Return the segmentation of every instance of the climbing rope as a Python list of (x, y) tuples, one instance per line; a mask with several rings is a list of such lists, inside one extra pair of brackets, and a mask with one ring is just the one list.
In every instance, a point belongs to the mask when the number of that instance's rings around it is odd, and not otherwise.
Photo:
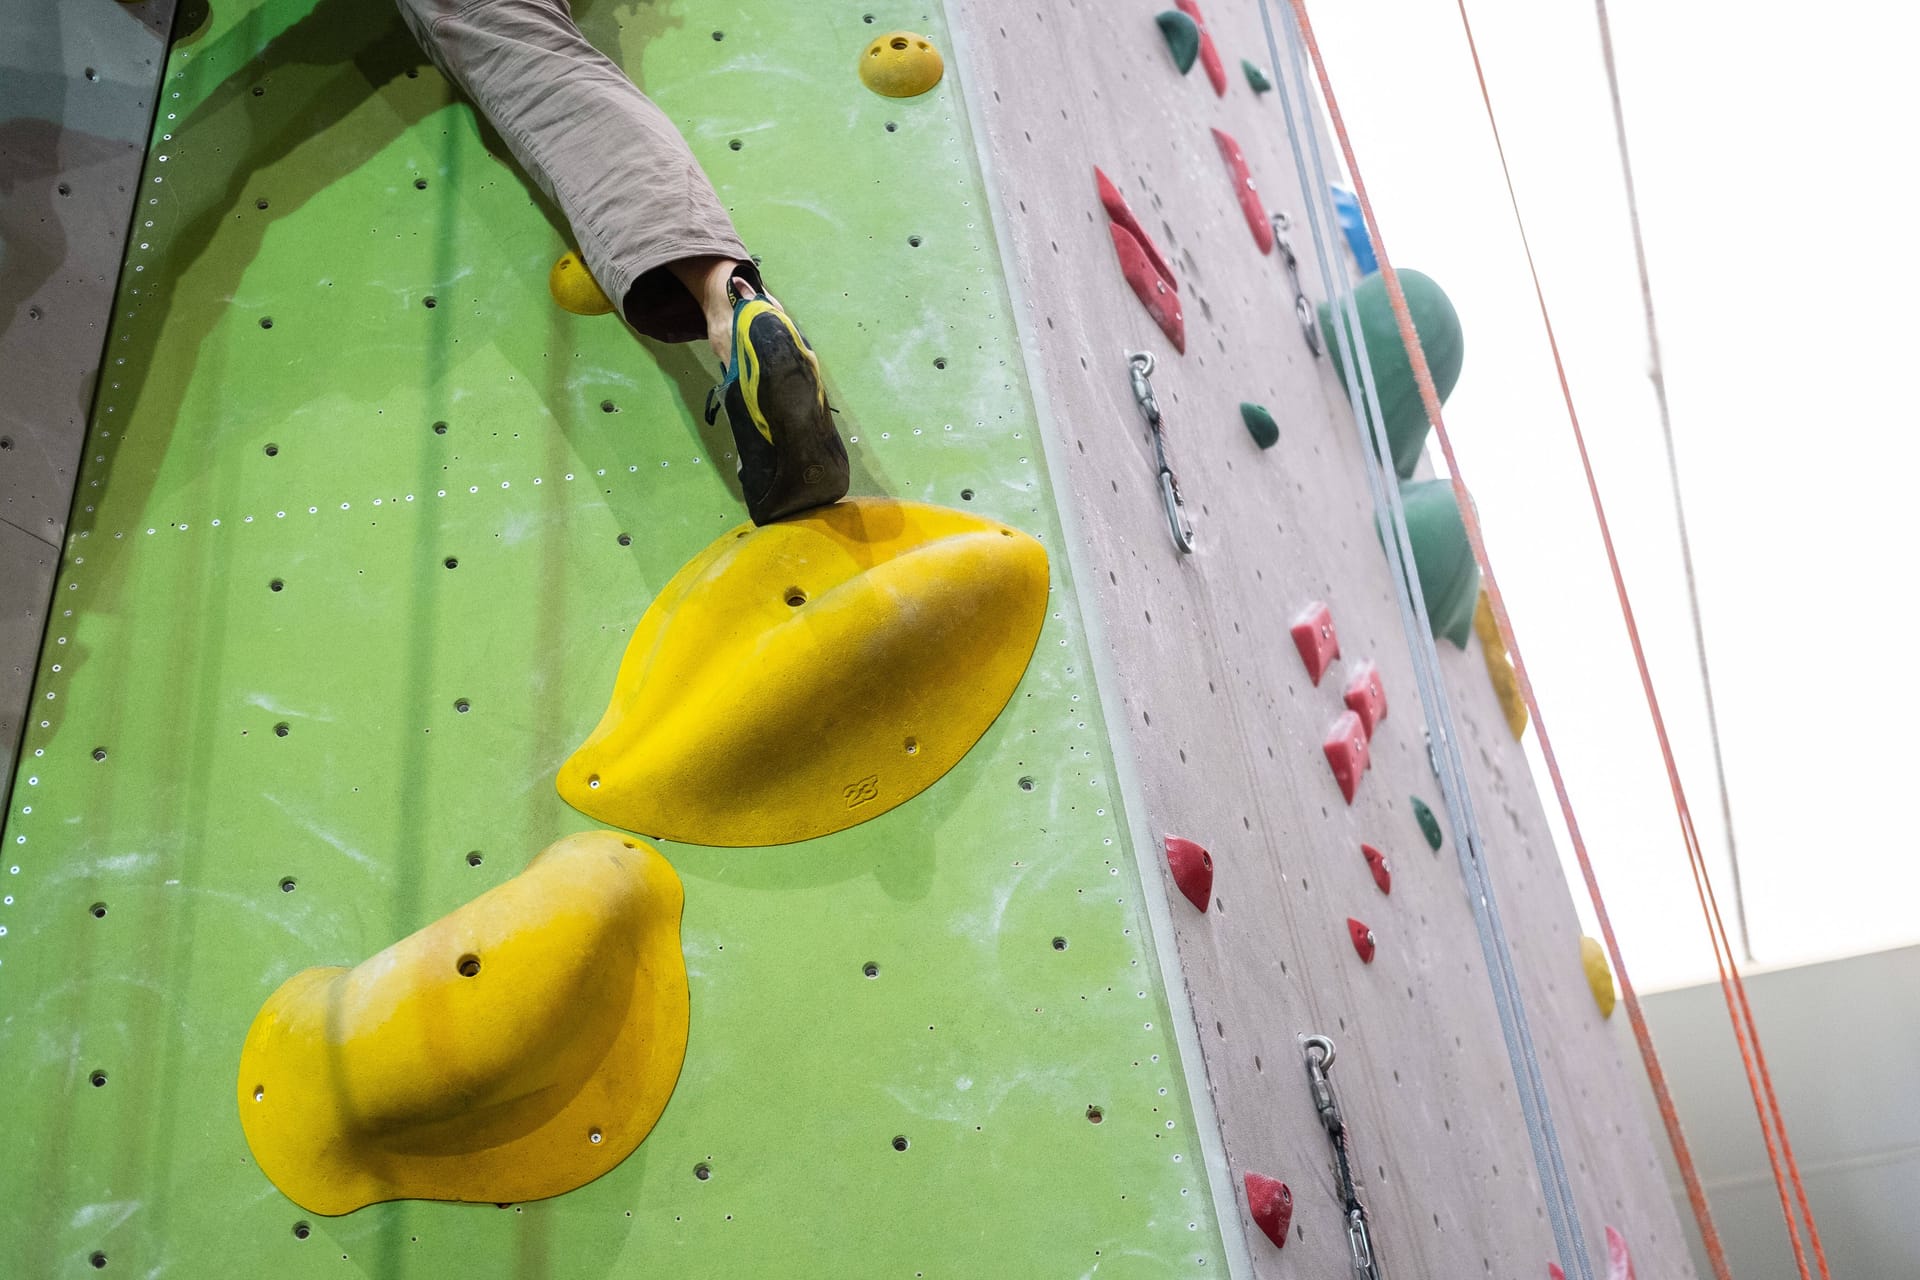
[(1684, 507), (1644, 241), (1618, 83), (1606, 0), (1596, 0), (1599, 36), (1606, 75), (1649, 348), (1649, 374), (1665, 449), (1680, 553), (1705, 706), (1708, 733), (1725, 834), (1735, 914), (1743, 960), (1750, 964), (1754, 959), (1745, 910), (1742, 874), (1724, 765), (1717, 711), (1702, 624), (1691, 544)]
[(1335, 1046), (1328, 1036), (1315, 1034), (1303, 1039), (1303, 1052), (1313, 1101), (1333, 1148), (1342, 1201), (1346, 1215), (1351, 1267), (1354, 1275), (1369, 1280), (1380, 1280), (1380, 1273), (1374, 1257), (1365, 1209), (1358, 1197), (1351, 1169), (1345, 1124), (1338, 1107), (1329, 1075), (1335, 1056)]
[[(1302, 47), (1306, 16), (1298, 0), (1286, 31), (1292, 74), (1285, 73), (1267, 0), (1259, 0), (1270, 56), (1281, 83), (1281, 100), (1326, 295), (1346, 311), (1346, 323), (1334, 326), (1357, 428), (1362, 432), (1368, 482), (1396, 585), (1396, 597), (1412, 655), (1416, 683), (1430, 728), (1433, 761), (1456, 836), (1455, 844), (1548, 1216), (1562, 1265), (1577, 1280), (1592, 1280), (1593, 1274), (1505, 930), (1484, 860), (1484, 845), (1471, 800), (1450, 704), (1445, 693), (1424, 601), (1415, 585), (1414, 561), (1398, 487), (1389, 470), (1392, 454), (1345, 261), (1329, 250), (1329, 233), (1337, 221), (1317, 133), (1311, 126), (1312, 100)], [(1301, 95), (1297, 116), (1288, 90)], [(1322, 76), (1331, 115), (1339, 119)], [(1397, 299), (1397, 280), (1389, 277)]]
[[(1529, 269), (1576, 446), (1578, 450), (1627, 631), (1666, 770), (1689, 863), (1715, 955), (1721, 985), (1739, 1047), (1780, 1202), (1796, 1264), (1802, 1280), (1810, 1280), (1805, 1249), (1801, 1242), (1800, 1224), (1789, 1201), (1788, 1186), (1790, 1182), (1822, 1280), (1831, 1280), (1828, 1264), (1784, 1122), (1744, 986), (1720, 910), (1677, 767), (1661, 707), (1651, 677), (1639, 631), (1611, 535), (1610, 526), (1592, 469), (1550, 314), (1534, 260), (1485, 78), (1464, 0), (1456, 0), (1485, 107)], [(1598, 0), (1603, 57), (1606, 62), (1618, 135), (1625, 163), (1624, 131), (1613, 64), (1610, 30), (1603, 0)], [(1512, 637), (1510, 622), (1496, 590), (1490, 590), (1489, 595), (1498, 624), (1515, 662), (1524, 695), (1539, 724), (1531, 687)], [(1632, 990), (1624, 981), (1624, 970), (1593, 878), (1581, 848), (1580, 859), (1605, 930), (1607, 943), (1623, 982), (1623, 990)], [(1451, 468), (1454, 461), (1450, 443), (1440, 423), (1437, 395), (1427, 405)], [(1560, 784), (1557, 763), (1551, 755), (1542, 727), (1542, 748), (1566, 807), (1564, 788)], [(1663, 386), (1656, 380), (1670, 461), (1672, 457), (1671, 431), (1666, 412)], [(1644, 298), (1649, 299), (1647, 315), (1650, 337), (1653, 333), (1650, 297), (1643, 251), (1639, 259)], [(1485, 564), (1484, 550), (1476, 520), (1469, 518), (1467, 526), (1477, 554)], [(1423, 399), (1432, 393), (1422, 360), (1415, 364), (1420, 377)], [(1722, 1274), (1724, 1256), (1717, 1256), (1718, 1239), (1708, 1248), (1718, 1274)], [(1681, 1166), (1689, 1173), (1689, 1196), (1694, 1197), (1697, 1179), (1687, 1161)], [(1371, 228), (1376, 226), (1362, 187), (1359, 194)], [(1636, 206), (1632, 212), (1637, 252), (1640, 248)], [(1636, 1016), (1634, 1020), (1636, 1035), (1644, 1034), (1644, 1023)], [(1402, 319), (1403, 339), (1411, 332), (1410, 320)], [(1650, 1041), (1642, 1039), (1643, 1054), (1652, 1054)], [(1629, 997), (1629, 1011), (1637, 1013), (1637, 1000)], [(1703, 1238), (1711, 1235), (1709, 1225), (1702, 1221)], [(1704, 1206), (1704, 1193), (1700, 1193), (1696, 1208)], [(1340, 134), (1344, 146), (1347, 140), (1343, 127)], [(1697, 638), (1698, 618), (1696, 605), (1695, 622)], [(1689, 590), (1692, 584), (1689, 556)], [(1677, 1160), (1683, 1152), (1676, 1147)]]

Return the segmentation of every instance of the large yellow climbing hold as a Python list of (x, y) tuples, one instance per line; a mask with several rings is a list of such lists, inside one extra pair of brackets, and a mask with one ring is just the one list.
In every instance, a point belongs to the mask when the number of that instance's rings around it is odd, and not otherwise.
[(614, 310), (611, 302), (577, 253), (570, 250), (556, 261), (549, 273), (550, 293), (558, 305), (571, 313), (589, 316), (606, 314)]
[(294, 975), (267, 1000), (249, 1030), (241, 1055), (238, 1100), (245, 1137), (260, 1168), (292, 1201), (315, 1213), (342, 1214), (378, 1200), (421, 1198), (499, 1203), (555, 1196), (601, 1176), (630, 1154), (656, 1122), (673, 1090), (685, 1052), (689, 1016), (687, 978), (678, 936), (684, 892), (672, 867), (652, 848), (616, 833), (596, 831), (566, 837), (537, 856), (523, 873), (351, 969), (315, 967)]
[(687, 564), (662, 590), (639, 622), (618, 672), (611, 704), (598, 727), (558, 773), (558, 790), (569, 803), (598, 820), (639, 832), (700, 844), (732, 846), (778, 844), (828, 834), (884, 813), (929, 787), (959, 761), (996, 718), (1022, 677), (1044, 620), (1048, 586), (1046, 554), (1036, 539), (999, 523), (937, 506), (878, 499), (838, 502), (794, 519), (730, 531)]
[(927, 37), (908, 31), (895, 31), (873, 40), (864, 50), (860, 60), (860, 77), (867, 87), (881, 95), (897, 98), (913, 97), (926, 92), (939, 82), (945, 72), (942, 56)]
[(1479, 594), (1474, 617), (1474, 628), (1480, 639), (1489, 676), (1512, 736), (1517, 740), (1522, 737), (1528, 722), (1528, 710), (1518, 684), (1517, 676), (1494, 616), (1488, 594), (1484, 590)]
[(1583, 936), (1581, 940), (1581, 953), (1583, 966), (1596, 1003), (1604, 1019), (1609, 1018), (1616, 1004), (1616, 992), (1614, 982), (1603, 946), (1599, 941), (1589, 936)]

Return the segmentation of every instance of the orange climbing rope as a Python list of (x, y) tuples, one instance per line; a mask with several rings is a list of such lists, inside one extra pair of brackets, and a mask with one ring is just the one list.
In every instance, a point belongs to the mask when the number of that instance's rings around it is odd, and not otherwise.
[[(1484, 572), (1489, 599), (1502, 639), (1512, 656), (1524, 700), (1534, 720), (1549, 773), (1618, 979), (1645, 1066), (1716, 1280), (1731, 1280), (1731, 1272), (1634, 988), (1630, 980), (1485, 545), (1484, 539), (1443, 421), (1439, 396), (1420, 346), (1398, 275), (1391, 263), (1303, 0), (1289, 0), (1312, 62), (1380, 264), (1380, 268), (1425, 407), (1446, 458), (1470, 543)], [(1566, 407), (1639, 674), (1665, 764), (1688, 857), (1780, 1199), (1800, 1277), (1812, 1280), (1786, 1183), (1791, 1182), (1822, 1279), (1830, 1280), (1828, 1265), (1786, 1131), (1752, 1014), (1700, 847), (1591, 464), (1553, 326), (1522, 219), (1464, 1), (1456, 0), (1504, 173)]]

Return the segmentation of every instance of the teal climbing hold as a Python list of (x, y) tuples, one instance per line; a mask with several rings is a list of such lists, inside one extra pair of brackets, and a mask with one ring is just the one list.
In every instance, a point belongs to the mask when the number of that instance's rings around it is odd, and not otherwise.
[(1247, 80), (1250, 86), (1256, 94), (1268, 92), (1272, 87), (1271, 82), (1261, 68), (1256, 65), (1249, 60), (1243, 59), (1242, 66)]
[[(1403, 480), (1412, 474), (1422, 451), (1429, 423), (1382, 276), (1378, 272), (1364, 277), (1352, 294), (1379, 396), (1380, 408), (1396, 472)], [(1457, 312), (1440, 286), (1422, 272), (1404, 268), (1397, 273), (1439, 397), (1443, 403), (1458, 381), (1463, 359), (1463, 337)], [(1336, 336), (1331, 304), (1322, 302), (1319, 307), (1320, 326), (1336, 372), (1344, 382), (1346, 371), (1340, 341)]]
[(1240, 409), (1244, 423), (1251, 436), (1261, 449), (1271, 448), (1279, 438), (1278, 427), (1270, 412), (1262, 406), (1249, 402), (1241, 402)]
[(1442, 846), (1443, 840), (1442, 830), (1436, 817), (1428, 805), (1417, 796), (1410, 797), (1414, 814), (1423, 834), (1431, 848), (1437, 852)]
[(1200, 45), (1200, 29), (1191, 16), (1178, 10), (1168, 10), (1157, 15), (1156, 20), (1176, 65), (1183, 75), (1190, 71), (1198, 56)]
[(1400, 492), (1419, 583), (1434, 638), (1444, 638), (1464, 649), (1471, 633), (1481, 577), (1450, 480), (1435, 480), (1401, 483)]

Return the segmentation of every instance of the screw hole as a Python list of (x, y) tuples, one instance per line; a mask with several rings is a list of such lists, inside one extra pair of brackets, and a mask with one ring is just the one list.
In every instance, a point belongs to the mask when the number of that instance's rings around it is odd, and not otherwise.
[(292, 877), (285, 877), (279, 883), (279, 887), (283, 893), (290, 893), (294, 891), (297, 885), (297, 881)]
[(292, 1234), (298, 1239), (304, 1240), (310, 1237), (311, 1231), (310, 1225), (304, 1221), (300, 1221), (295, 1223), (292, 1229)]
[(470, 701), (464, 698), (455, 700), (454, 707), (457, 713), (464, 714), (470, 710)]
[(615, 402), (610, 399), (606, 399), (601, 402), (599, 407), (603, 413), (613, 413), (617, 411), (617, 406)]
[(264, 316), (259, 319), (259, 326), (264, 330), (269, 330), (273, 328), (274, 322), (270, 316)]
[(894, 1150), (904, 1152), (909, 1148), (910, 1144), (909, 1139), (903, 1135), (896, 1135), (892, 1140), (892, 1146)]
[(893, 121), (887, 121), (884, 126), (886, 131), (890, 133), (897, 132), (897, 123)]
[(740, 151), (743, 147), (743, 143), (741, 139), (736, 138), (729, 141), (729, 148), (734, 151)]
[(469, 852), (466, 856), (466, 863), (471, 867), (478, 867), (482, 865), (483, 861), (483, 856), (480, 851), (474, 850)]
[(916, 248), (922, 246), (922, 238), (918, 235), (910, 235), (908, 239), (909, 246)]
[(724, 33), (721, 31), (714, 31), (712, 34), (712, 39), (716, 42), (721, 42), (724, 38)]
[(107, 756), (107, 751), (102, 747), (95, 747), (91, 753), (92, 759), (97, 762), (106, 760)]
[(1022, 776), (1018, 781), (1019, 788), (1025, 791), (1032, 791), (1035, 786), (1035, 780), (1030, 776)]
[(588, 1141), (592, 1144), (599, 1145), (603, 1140), (603, 1133), (597, 1126), (589, 1130), (588, 1137)]
[(274, 726), (273, 731), (276, 736), (283, 738), (289, 735), (290, 731), (290, 725), (286, 722), (280, 722)]
[(108, 1080), (107, 1073), (103, 1070), (95, 1070), (90, 1075), (89, 1079), (92, 1086), (96, 1088), (104, 1087)]
[(862, 16), (865, 24), (873, 24), (876, 20), (875, 15), (869, 13)]
[(1097, 1106), (1089, 1106), (1086, 1111), (1086, 1117), (1089, 1122), (1093, 1124), (1098, 1124), (1102, 1123), (1104, 1116), (1103, 1110)]
[(917, 739), (909, 737), (904, 741), (903, 746), (905, 752), (909, 755), (913, 755), (917, 754), (920, 748)]
[(260, 1102), (264, 1100), (264, 1086), (257, 1084), (253, 1092), (253, 1097), (256, 1102)]
[(269, 443), (264, 446), (263, 451), (266, 456), (271, 457), (277, 456), (279, 451), (277, 444)]
[(870, 961), (864, 964), (862, 972), (868, 979), (877, 978), (879, 971), (879, 967), (876, 962)]
[(784, 594), (785, 603), (789, 606), (797, 608), (805, 604), (808, 597), (803, 589), (796, 587), (790, 587)]
[(67, 196), (71, 195), (71, 188), (69, 184), (62, 182), (56, 188), (58, 194), (62, 196)]
[(264, 95), (264, 88), (260, 86), (254, 86), (251, 91), (253, 96), (259, 97)]
[(107, 914), (107, 905), (103, 902), (95, 902), (89, 909), (90, 914), (97, 919), (104, 918)]
[(909, 48), (909, 41), (903, 37), (895, 37), (890, 42), (890, 47), (897, 51), (903, 51)]
[(623, 547), (630, 546), (632, 542), (631, 535), (624, 533), (620, 533), (617, 538), (618, 545)]
[(1065, 951), (1069, 945), (1067, 939), (1063, 936), (1057, 936), (1052, 939), (1052, 946), (1055, 951)]
[(431, 309), (437, 307), (437, 298), (433, 295), (428, 295), (423, 298), (423, 304), (426, 308)]
[(416, 190), (425, 190), (428, 186), (428, 180), (423, 177), (416, 178), (413, 184)]
[(972, 501), (975, 495), (973, 489), (963, 489), (960, 494), (962, 501)]
[(457, 569), (459, 563), (456, 557), (449, 556), (443, 561), (445, 568), (450, 570)]
[(934, 368), (944, 370), (947, 366), (947, 361), (945, 357), (935, 358), (934, 364)]
[(457, 971), (461, 976), (470, 978), (476, 976), (480, 972), (481, 964), (479, 958), (471, 953), (461, 957), (456, 966)]
[[(107, 1257), (104, 1252), (96, 1251), (90, 1255), (90, 1263), (96, 1269), (104, 1269), (107, 1264)], [(89, 79), (97, 78), (89, 70)]]
[(589, 776), (588, 781), (588, 785), (590, 789), (598, 789), (601, 783), (600, 775), (594, 774)]
[(269, 200), (263, 197), (256, 200), (256, 209), (263, 211), (269, 209)]
[(432, 424), (432, 431), (438, 435), (445, 435), (448, 431), (448, 424), (444, 421), (437, 421)]
[(269, 582), (270, 591), (277, 593), (283, 591), (285, 585), (283, 580), (275, 578)]
[(701, 1162), (696, 1164), (693, 1168), (693, 1173), (697, 1180), (705, 1181), (710, 1179), (711, 1175), (711, 1168), (707, 1163)]

